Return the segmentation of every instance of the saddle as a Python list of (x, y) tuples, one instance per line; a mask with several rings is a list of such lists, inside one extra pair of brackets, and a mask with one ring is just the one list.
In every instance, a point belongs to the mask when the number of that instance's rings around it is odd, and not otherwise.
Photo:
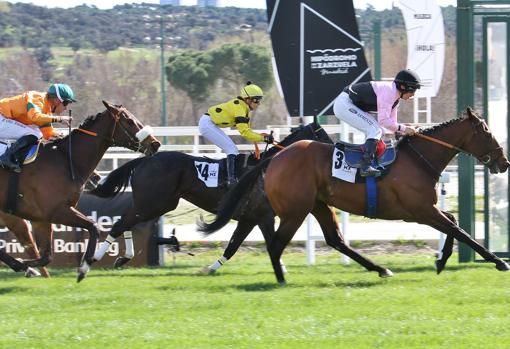
[[(381, 140), (378, 145), (376, 155), (376, 159), (372, 165), (373, 165), (382, 170), (395, 161), (396, 157), (396, 148), (395, 143), (391, 140)], [(340, 141), (335, 144), (336, 148), (344, 152), (345, 156), (345, 160), (348, 165), (354, 168), (360, 168), (363, 156), (363, 144), (353, 144), (341, 141)]]
[[(19, 151), (19, 152), (22, 157), (25, 152), (23, 164), (24, 165), (34, 162), (37, 157), (39, 150), (39, 149), (41, 142), (37, 142), (39, 143), (33, 145), (27, 150), (28, 149), (23, 149)], [(0, 154), (2, 154), (6, 151), (7, 147), (7, 143), (3, 142), (0, 142)]]

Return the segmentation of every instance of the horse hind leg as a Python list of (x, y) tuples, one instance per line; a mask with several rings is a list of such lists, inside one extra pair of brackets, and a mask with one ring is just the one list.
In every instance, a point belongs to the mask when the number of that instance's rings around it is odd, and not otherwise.
[(214, 273), (230, 259), (237, 251), (242, 243), (248, 235), (252, 230), (256, 224), (246, 220), (247, 219), (240, 219), (224, 252), (222, 256), (216, 261), (212, 264), (208, 266), (203, 267), (199, 272), (201, 274), (208, 274), (210, 275)]
[(342, 253), (346, 255), (370, 271), (377, 271), (381, 278), (392, 277), (393, 273), (388, 269), (376, 264), (369, 259), (363, 256), (346, 244), (338, 225), (338, 221), (336, 215), (332, 209), (324, 203), (318, 201), (312, 211), (312, 213), (318, 221), (322, 230), (327, 244)]
[[(20, 218), (15, 226), (8, 225), (9, 229), (15, 234), (19, 241), (23, 246), (26, 252), (31, 259), (29, 260), (25, 260), (24, 263), (28, 265), (30, 270), (27, 271), (28, 276), (41, 276), (48, 278), (50, 275), (45, 265), (49, 264), (50, 258), (47, 253), (42, 257), (32, 235), (28, 222)], [(32, 266), (39, 266), (40, 274), (33, 271)], [(37, 235), (47, 237), (48, 235), (38, 231)], [(34, 224), (32, 228), (39, 229), (38, 225)]]
[(25, 277), (29, 278), (41, 276), (41, 274), (36, 270), (32, 268), (27, 265), (21, 260), (13, 257), (7, 254), (4, 249), (0, 249), (0, 261), (4, 262), (7, 266), (8, 266), (15, 272), (20, 272), (24, 271), (25, 273)]
[(282, 286), (286, 284), (283, 270), (281, 264), (281, 256), (284, 250), (302, 223), (307, 213), (287, 218), (282, 218), (279, 226), (268, 245), (268, 251), (277, 281)]

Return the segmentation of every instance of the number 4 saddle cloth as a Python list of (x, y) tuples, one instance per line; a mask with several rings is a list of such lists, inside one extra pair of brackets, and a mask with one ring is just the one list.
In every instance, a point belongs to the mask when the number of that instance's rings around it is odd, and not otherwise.
[[(335, 144), (332, 161), (332, 176), (352, 183), (361, 183), (365, 182), (365, 178), (359, 175), (359, 169), (361, 165), (363, 154), (363, 144), (353, 144), (345, 142), (339, 142)], [(391, 163), (393, 163), (396, 157), (396, 144), (391, 140), (381, 140), (377, 146), (376, 159), (371, 164), (381, 170), (383, 176), (387, 171)]]
[[(208, 187), (214, 188), (215, 187), (226, 186), (227, 176), (226, 158), (220, 159), (214, 159), (205, 157), (197, 158), (194, 161), (194, 165), (197, 172), (197, 178), (203, 182)], [(236, 175), (238, 179), (249, 167), (254, 166), (258, 161), (254, 158), (253, 154), (240, 154), (236, 156)]]

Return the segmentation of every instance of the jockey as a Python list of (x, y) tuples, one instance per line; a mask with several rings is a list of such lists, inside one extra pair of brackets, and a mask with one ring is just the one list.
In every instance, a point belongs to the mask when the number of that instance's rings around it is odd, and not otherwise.
[(420, 88), (421, 82), (417, 74), (411, 70), (401, 70), (395, 77), (394, 81), (374, 81), (358, 83), (345, 87), (342, 93), (336, 98), (333, 108), (336, 117), (365, 133), (366, 139), (360, 172), (361, 176), (379, 176), (381, 172), (370, 164), (375, 157), (377, 144), (383, 135), (383, 128), (393, 132), (411, 136), (415, 134), (415, 128), (397, 122), (397, 110), (400, 99), (407, 100), (414, 96), (416, 90)]
[(250, 111), (256, 110), (260, 103), (263, 97), (263, 92), (260, 87), (248, 81), (247, 85), (242, 88), (238, 97), (221, 104), (211, 106), (205, 114), (199, 119), (199, 129), (201, 134), (209, 141), (221, 148), (227, 155), (227, 185), (231, 185), (237, 181), (235, 175), (235, 158), (239, 151), (233, 141), (220, 129), (235, 126), (239, 132), (246, 140), (256, 142), (265, 142), (271, 145), (274, 140), (272, 135), (255, 133), (250, 127)]
[(47, 92), (29, 91), (17, 96), (0, 99), (0, 139), (13, 139), (17, 141), (12, 144), (0, 158), (0, 166), (19, 172), (22, 160), (18, 154), (21, 149), (28, 149), (31, 145), (35, 144), (43, 137), (47, 139), (61, 135), (53, 129), (51, 122), (69, 122), (72, 117), (66, 116), (56, 116), (53, 114), (59, 114), (66, 110), (68, 104), (76, 101), (72, 90), (68, 85), (59, 83), (50, 86)]

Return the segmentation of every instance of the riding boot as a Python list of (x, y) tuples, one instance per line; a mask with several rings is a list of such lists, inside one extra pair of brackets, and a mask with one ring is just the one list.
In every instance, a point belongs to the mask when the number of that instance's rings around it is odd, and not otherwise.
[(233, 185), (238, 182), (235, 173), (235, 165), (236, 155), (234, 154), (230, 154), (228, 155), (227, 156), (227, 186), (229, 186)]
[(382, 173), (379, 170), (372, 166), (372, 162), (375, 158), (375, 154), (377, 146), (378, 140), (376, 139), (367, 139), (364, 146), (364, 150), (363, 157), (360, 170), (360, 175), (363, 177), (374, 176), (378, 176)]
[(34, 135), (25, 135), (20, 138), (14, 143), (10, 145), (5, 152), (5, 153), (0, 156), (0, 166), (17, 172), (21, 172), (21, 165), (27, 152), (29, 149), (29, 147), (38, 142), (38, 137)]

